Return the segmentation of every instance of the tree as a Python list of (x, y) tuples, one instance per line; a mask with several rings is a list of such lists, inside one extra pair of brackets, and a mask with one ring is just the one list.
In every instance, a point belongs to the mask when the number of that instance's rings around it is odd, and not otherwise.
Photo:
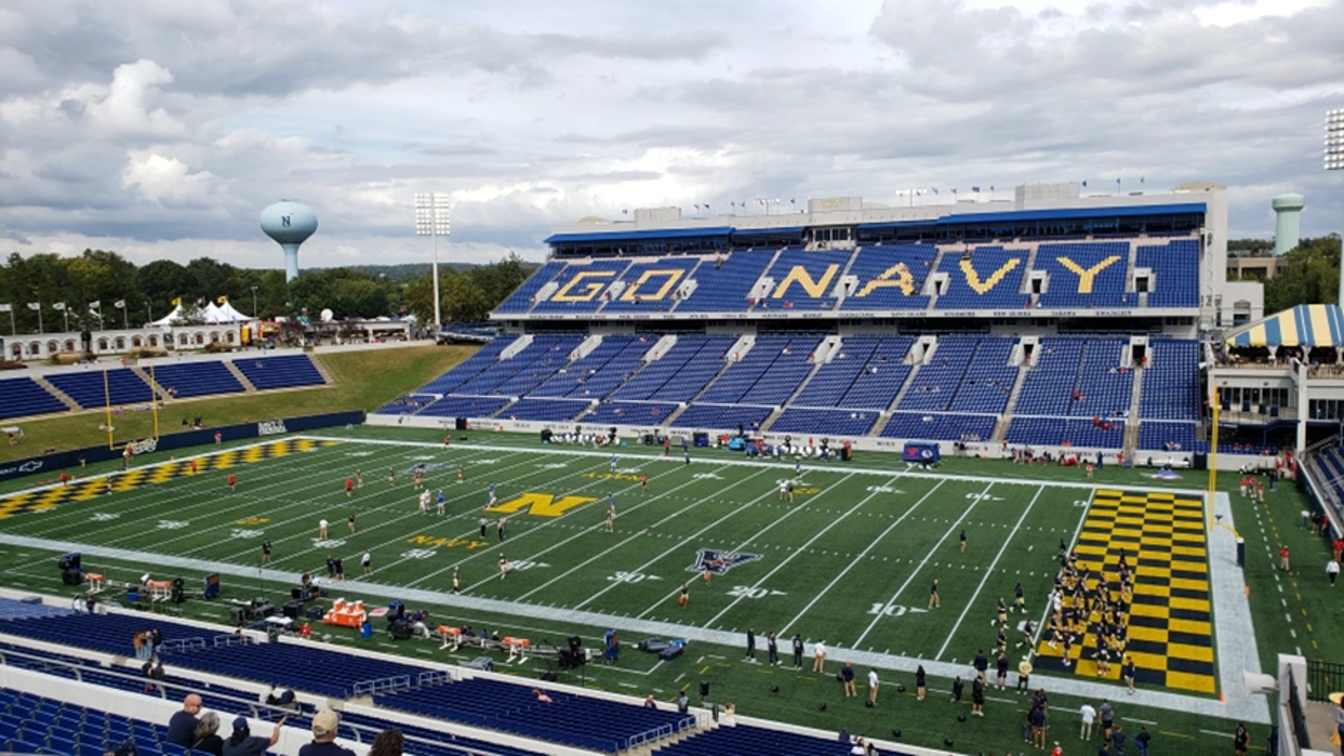
[(1265, 313), (1274, 313), (1301, 304), (1337, 303), (1338, 295), (1340, 248), (1340, 238), (1336, 234), (1326, 237), (1302, 240), (1298, 246), (1284, 255), (1279, 263), (1275, 277), (1265, 284)]

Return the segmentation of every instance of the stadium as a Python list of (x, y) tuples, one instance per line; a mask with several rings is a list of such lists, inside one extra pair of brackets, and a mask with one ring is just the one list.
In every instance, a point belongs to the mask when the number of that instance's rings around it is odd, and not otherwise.
[(1024, 754), (1315, 756), (1344, 751), (1344, 329), (1342, 0), (1188, 3), (965, 0), (745, 4), (573, 3), (51, 3), (11, 0), (0, 16), (0, 474), (0, 753), (118, 756), (970, 756)]
[[(336, 352), (186, 353), (196, 342), (247, 343), (245, 319), (116, 335), (137, 345), (158, 337), (185, 353), (99, 368), (32, 367), (3, 381), (6, 422), (79, 413), (106, 414), (107, 445), (7, 462), (0, 499), (6, 751), (181, 753), (160, 725), (188, 692), (293, 749), (336, 708), (340, 742), (366, 750), (381, 730), (398, 727), (412, 753), (850, 754), (852, 737), (883, 753), (961, 753), (1016, 748), (1016, 736), (1076, 744), (1080, 707), (1114, 701), (1116, 730), (1215, 753), (1242, 742), (1304, 749), (1306, 714), (1338, 680), (1332, 614), (1314, 581), (1279, 569), (1280, 548), (1321, 549), (1340, 534), (1334, 375), (1309, 355), (1342, 331), (1335, 305), (1264, 316), (1259, 283), (1228, 282), (1225, 190), (1191, 183), (1166, 193), (1085, 194), (1079, 184), (1018, 186), (1014, 199), (889, 208), (854, 197), (817, 199), (790, 213), (683, 218), (676, 208), (637, 209), (627, 221), (587, 220), (549, 235), (550, 257), (492, 311), (492, 325), (444, 329), (482, 342), (448, 370), (374, 408), (125, 438), (112, 417), (134, 408), (159, 416), (200, 398), (332, 389)], [(1048, 695), (1052, 724), (1017, 727)], [(140, 635), (158, 632), (148, 664)], [(398, 352), (348, 346), (383, 361)]]

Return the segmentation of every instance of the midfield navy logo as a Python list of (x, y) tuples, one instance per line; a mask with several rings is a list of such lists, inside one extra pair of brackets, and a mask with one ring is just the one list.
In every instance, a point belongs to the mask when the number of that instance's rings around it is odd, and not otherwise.
[(702, 573), (706, 571), (716, 575), (722, 575), (736, 567), (760, 559), (760, 554), (740, 553), (725, 553), (715, 549), (702, 549), (698, 551), (695, 563), (688, 570), (695, 573)]

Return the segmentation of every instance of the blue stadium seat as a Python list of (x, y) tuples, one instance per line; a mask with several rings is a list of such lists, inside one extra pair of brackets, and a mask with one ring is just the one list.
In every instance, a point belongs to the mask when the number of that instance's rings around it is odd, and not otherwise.
[(325, 384), (325, 380), (307, 355), (300, 354), (271, 357), (240, 357), (233, 360), (234, 365), (239, 369), (253, 386), (259, 390), (276, 389)]
[(1130, 244), (1126, 242), (1081, 242), (1077, 243), (1043, 244), (1039, 246), (1035, 257), (1034, 270), (1045, 270), (1049, 277), (1047, 290), (1039, 297), (1040, 308), (1063, 309), (1134, 306), (1135, 298), (1125, 295), (1126, 275), (1129, 263)]
[(867, 434), (879, 418), (876, 411), (850, 410), (841, 409), (837, 410), (794, 408), (788, 408), (770, 426), (770, 432), (793, 433), (806, 433), (818, 435), (851, 436), (861, 436)]
[(1200, 344), (1192, 340), (1154, 339), (1149, 342), (1150, 360), (1145, 368), (1144, 387), (1140, 403), (1140, 417), (1168, 420), (1197, 420), (1201, 417), (1203, 404), (1198, 366), (1200, 361)]
[(948, 250), (944, 252), (938, 270), (948, 275), (948, 284), (943, 294), (938, 297), (935, 305), (936, 309), (967, 310), (1012, 310), (1025, 308), (1029, 297), (1020, 291), (1028, 263), (1028, 250), (1008, 250), (995, 246), (976, 247), (969, 253)]
[(128, 368), (106, 370), (106, 392), (103, 370), (84, 370), (73, 372), (46, 374), (46, 379), (85, 409), (105, 406), (105, 397), (110, 396), (110, 403), (116, 405), (151, 401), (152, 394), (148, 385)]
[(689, 297), (679, 303), (673, 311), (678, 313), (693, 312), (735, 312), (744, 311), (749, 307), (748, 297), (752, 288), (764, 273), (771, 261), (773, 252), (765, 250), (734, 252), (701, 264), (695, 272), (696, 287)]
[(710, 336), (694, 334), (678, 335), (677, 343), (660, 359), (647, 364), (627, 382), (611, 395), (612, 399), (632, 400), (687, 401), (703, 390), (705, 386), (724, 366), (725, 355), (737, 338), (729, 336)]
[(882, 437), (906, 440), (985, 441), (991, 439), (997, 419), (994, 415), (939, 413), (894, 412), (883, 430)]
[(572, 262), (552, 280), (559, 285), (545, 301), (537, 302), (530, 312), (552, 314), (575, 313), (595, 313), (599, 307), (608, 302), (611, 284), (617, 280), (630, 264), (626, 259), (603, 259), (585, 263)]
[(1197, 239), (1174, 239), (1163, 245), (1146, 245), (1138, 247), (1136, 265), (1149, 268), (1154, 272), (1152, 288), (1147, 301), (1148, 307), (1169, 307), (1198, 308), (1200, 287), (1199, 274), (1200, 245)]
[[(927, 309), (931, 298), (921, 293), (936, 256), (936, 249), (926, 245), (878, 245), (861, 247), (855, 254), (849, 273), (857, 278), (857, 287), (846, 295), (841, 305), (841, 310)], [(901, 285), (890, 285), (894, 282)]]
[(701, 262), (701, 257), (664, 257), (650, 262), (633, 262), (619, 278), (624, 285), (620, 294), (604, 304), (601, 309), (602, 313), (640, 312), (651, 313), (669, 311), (678, 301), (676, 294), (682, 285), (693, 277), (693, 272)]
[(566, 262), (552, 260), (543, 265), (536, 271), (495, 310), (501, 313), (525, 313), (533, 307), (533, 298), (540, 290), (566, 267)]
[(237, 393), (244, 391), (244, 387), (222, 361), (205, 361), (161, 365), (155, 366), (152, 372), (152, 379), (172, 397), (182, 398), (216, 394)]
[(0, 379), (0, 419), (61, 412), (66, 411), (68, 407), (30, 378)]

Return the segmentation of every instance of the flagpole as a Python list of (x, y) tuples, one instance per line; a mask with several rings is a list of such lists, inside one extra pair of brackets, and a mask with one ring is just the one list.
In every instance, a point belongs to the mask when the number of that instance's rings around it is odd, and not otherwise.
[(158, 394), (153, 388), (158, 385), (155, 376), (154, 365), (150, 364), (151, 389), (153, 436), (156, 441), (159, 439), (159, 418), (157, 408), (159, 399)]
[(105, 367), (103, 372), (105, 399), (105, 424), (107, 429), (108, 441), (108, 448), (113, 450), (114, 444), (111, 410), (110, 409), (110, 392), (108, 372)]

